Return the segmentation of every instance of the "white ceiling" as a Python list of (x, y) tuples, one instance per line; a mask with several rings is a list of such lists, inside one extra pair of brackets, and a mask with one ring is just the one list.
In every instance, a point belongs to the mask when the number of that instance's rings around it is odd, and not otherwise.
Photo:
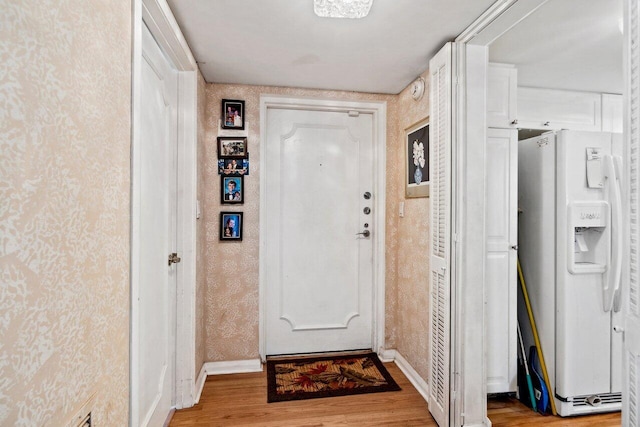
[(495, 0), (374, 0), (369, 16), (359, 20), (320, 18), (313, 13), (313, 0), (167, 0), (174, 14), (207, 82), (282, 86), (397, 94), (428, 67), (428, 61), (446, 41), (452, 40), (486, 10)]
[(493, 43), (490, 47), (490, 61), (515, 64), (518, 70), (518, 85), (523, 86), (611, 93), (623, 93), (623, 37), (619, 27), (623, 15), (622, 0), (550, 0), (536, 11)]

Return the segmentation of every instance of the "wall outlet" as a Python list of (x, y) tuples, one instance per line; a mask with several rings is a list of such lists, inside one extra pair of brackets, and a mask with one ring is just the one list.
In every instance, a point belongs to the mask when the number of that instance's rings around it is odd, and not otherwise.
[(403, 218), (404, 217), (405, 207), (405, 202), (403, 201), (399, 203), (399, 217)]

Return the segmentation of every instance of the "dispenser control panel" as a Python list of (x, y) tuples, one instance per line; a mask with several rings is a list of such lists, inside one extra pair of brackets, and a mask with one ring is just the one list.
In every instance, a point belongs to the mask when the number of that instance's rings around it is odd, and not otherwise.
[(573, 204), (571, 207), (571, 222), (574, 227), (605, 227), (607, 222), (608, 212), (608, 204), (603, 202), (597, 202), (599, 203), (587, 204), (588, 203), (580, 204)]

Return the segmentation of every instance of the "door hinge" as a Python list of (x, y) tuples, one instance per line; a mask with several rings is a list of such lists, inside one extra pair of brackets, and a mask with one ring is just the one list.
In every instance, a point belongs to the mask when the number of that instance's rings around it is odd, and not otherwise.
[(171, 264), (175, 263), (179, 263), (181, 260), (177, 253), (171, 253), (168, 257), (168, 265), (171, 266)]

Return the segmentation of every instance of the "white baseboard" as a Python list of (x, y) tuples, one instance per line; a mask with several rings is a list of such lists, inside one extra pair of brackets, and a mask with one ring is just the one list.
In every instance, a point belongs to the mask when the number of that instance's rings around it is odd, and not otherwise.
[(203, 364), (195, 384), (195, 393), (194, 400), (193, 405), (198, 404), (204, 387), (207, 375), (206, 370), (206, 364)]
[(203, 365), (207, 375), (212, 375), (231, 374), (242, 373), (261, 372), (263, 369), (261, 359), (253, 359), (249, 360), (228, 361), (218, 362), (208, 362)]
[(395, 361), (396, 354), (398, 352), (394, 349), (387, 349), (382, 348), (378, 351), (378, 355), (379, 359), (384, 363), (393, 362)]
[(210, 362), (204, 363), (198, 376), (195, 386), (195, 396), (194, 405), (199, 403), (206, 379), (208, 375), (213, 375), (232, 374), (243, 373), (262, 372), (263, 368), (260, 359), (253, 359), (249, 360), (230, 361), (216, 362)]
[(395, 354), (395, 359), (394, 361), (396, 364), (409, 380), (411, 383), (421, 395), (426, 402), (428, 402), (428, 393), (429, 387), (425, 380), (418, 374), (408, 362), (400, 353), (396, 351)]

